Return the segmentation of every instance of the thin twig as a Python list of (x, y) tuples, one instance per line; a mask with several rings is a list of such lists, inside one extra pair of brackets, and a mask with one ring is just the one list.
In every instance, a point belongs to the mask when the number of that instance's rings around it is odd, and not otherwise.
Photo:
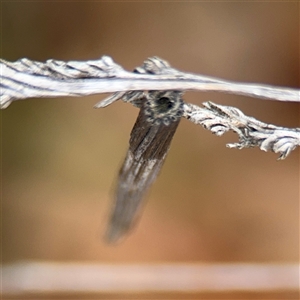
[(151, 58), (145, 61), (144, 65), (136, 70), (140, 72), (127, 72), (122, 67), (117, 64), (108, 56), (104, 56), (98, 60), (90, 61), (71, 61), (67, 62), (55, 60), (48, 60), (44, 63), (34, 61), (24, 58), (14, 62), (9, 62), (4, 60), (0, 60), (1, 73), (1, 89), (0, 102), (1, 108), (6, 108), (12, 101), (35, 97), (81, 96), (102, 93), (107, 93), (134, 90), (175, 90), (216, 91), (274, 100), (300, 102), (300, 94), (298, 89), (287, 88), (256, 84), (238, 83), (205, 76), (181, 72), (172, 68), (164, 61), (160, 60), (163, 63), (156, 65), (157, 58)]
[(174, 298), (174, 292), (189, 298), (185, 293), (191, 293), (195, 295), (199, 293), (213, 293), (220, 296), (229, 292), (264, 293), (278, 291), (298, 291), (299, 285), (299, 264), (295, 263), (284, 264), (268, 263), (240, 263), (202, 264), (198, 263), (130, 264), (110, 264), (70, 262), (36, 261), (23, 261), (11, 264), (7, 264), (2, 267), (2, 290), (7, 299), (20, 299), (23, 294), (25, 298), (35, 299), (36, 294), (40, 298), (49, 298), (55, 294), (74, 296), (78, 298), (78, 294), (87, 293), (113, 299), (116, 295), (134, 293), (136, 299), (142, 294), (142, 299), (149, 293), (153, 298), (153, 293), (164, 294), (165, 300), (169, 292)]
[(255, 119), (255, 118), (246, 116), (238, 109), (233, 107), (218, 105), (211, 102), (202, 103), (205, 107), (204, 109), (192, 104), (185, 104), (184, 111), (184, 117), (196, 124), (199, 124), (219, 136), (223, 135), (227, 131), (231, 130), (238, 134), (239, 139), (239, 143), (233, 143), (227, 144), (227, 147), (240, 149), (258, 146), (264, 151), (272, 151), (276, 153), (280, 153), (279, 159), (285, 159), (296, 147), (300, 145), (300, 128), (295, 128), (295, 129), (280, 127), (264, 123)]
[[(96, 104), (96, 108), (104, 107), (120, 99), (138, 106), (139, 100), (147, 90), (173, 90), (218, 91), (266, 99), (300, 102), (300, 90), (296, 89), (270, 86), (257, 84), (237, 83), (209, 77), (181, 72), (173, 68), (165, 61), (156, 57), (147, 59), (142, 66), (137, 68), (132, 72), (128, 72), (118, 65), (109, 56), (104, 56), (100, 59), (93, 61), (71, 61), (67, 62), (54, 60), (49, 60), (44, 63), (29, 60), (25, 58), (15, 62), (8, 62), (0, 59), (1, 73), (1, 85), (0, 104), (1, 108), (6, 108), (12, 101), (35, 97), (82, 96), (100, 93), (114, 93), (113, 95)], [(185, 103), (183, 117), (210, 130), (217, 135), (221, 135), (231, 129), (239, 135), (239, 143), (227, 144), (228, 147), (241, 149), (247, 147), (259, 146), (261, 150), (280, 153), (279, 159), (283, 159), (300, 144), (300, 128), (294, 129), (279, 127), (261, 122), (251, 117), (244, 115), (239, 109), (207, 102), (204, 109), (196, 105)]]

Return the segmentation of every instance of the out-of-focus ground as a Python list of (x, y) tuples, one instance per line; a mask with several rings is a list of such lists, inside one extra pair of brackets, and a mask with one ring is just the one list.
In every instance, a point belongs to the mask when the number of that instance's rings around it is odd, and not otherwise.
[[(99, 111), (92, 108), (104, 95), (80, 98), (34, 99), (16, 102), (2, 112), (2, 257), (4, 264), (21, 260), (92, 261), (104, 263), (217, 262), (295, 263), (299, 257), (299, 149), (295, 150), (285, 161), (276, 161), (277, 155), (254, 149), (237, 150), (225, 148), (226, 143), (237, 141), (237, 137), (229, 132), (221, 138), (183, 119), (179, 126), (163, 169), (147, 198), (147, 204), (137, 227), (124, 242), (116, 246), (106, 246), (102, 238), (113, 195), (113, 186), (128, 146), (129, 135), (138, 113), (137, 108), (120, 102)], [(171, 65), (180, 70), (237, 81), (262, 83), (290, 87), (299, 87), (299, 3), (295, 2), (166, 3), (50, 2), (21, 3), (3, 2), (2, 7), (2, 58), (13, 61), (23, 57), (41, 61), (51, 58), (66, 60), (86, 60), (108, 55), (125, 68), (130, 70), (139, 65), (148, 57), (156, 55), (169, 61)], [(266, 122), (288, 127), (299, 127), (299, 104), (255, 99), (219, 93), (203, 93), (187, 92), (184, 97), (186, 101), (198, 104), (210, 100), (220, 104), (236, 106), (245, 113)]]

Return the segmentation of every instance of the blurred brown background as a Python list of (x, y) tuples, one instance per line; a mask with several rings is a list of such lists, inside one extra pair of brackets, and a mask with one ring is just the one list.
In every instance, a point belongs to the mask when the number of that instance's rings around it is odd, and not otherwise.
[[(2, 258), (5, 263), (26, 259), (43, 260), (132, 263), (167, 262), (297, 262), (299, 251), (299, 149), (295, 150), (285, 161), (276, 161), (277, 155), (254, 149), (237, 150), (226, 148), (224, 144), (237, 141), (237, 137), (230, 133), (220, 138), (183, 119), (174, 138), (167, 160), (159, 177), (148, 196), (148, 202), (138, 226), (124, 242), (117, 246), (107, 246), (102, 239), (113, 194), (114, 182), (128, 146), (129, 135), (138, 113), (136, 108), (120, 102), (102, 110), (94, 110), (93, 105), (105, 95), (82, 98), (32, 99), (14, 103), (2, 113), (2, 251)], [(238, 81), (253, 82), (292, 87), (299, 87), (299, 2), (232, 3), (120, 3), (89, 2), (79, 3), (12, 3), (2, 3), (2, 58), (13, 61), (23, 57), (41, 61), (51, 58), (66, 60), (79, 60), (96, 59), (106, 54), (130, 71), (150, 56), (160, 56), (180, 70)], [(299, 127), (299, 104), (268, 101), (218, 93), (197, 93), (187, 92), (184, 97), (186, 101), (198, 104), (210, 100), (220, 104), (236, 106), (245, 113), (266, 122), (288, 127)]]

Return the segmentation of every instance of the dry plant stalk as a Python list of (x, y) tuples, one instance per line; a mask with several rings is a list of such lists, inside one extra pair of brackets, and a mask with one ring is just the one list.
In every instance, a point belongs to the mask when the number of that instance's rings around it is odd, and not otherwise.
[[(98, 60), (88, 61), (71, 61), (67, 62), (50, 59), (43, 63), (24, 58), (14, 62), (0, 60), (1, 74), (0, 108), (7, 108), (11, 102), (28, 98), (37, 97), (83, 96), (101, 93), (116, 93), (94, 107), (104, 107), (119, 99), (135, 104), (134, 100), (142, 97), (144, 91), (158, 90), (163, 91), (172, 90), (185, 91), (189, 90), (198, 91), (216, 91), (236, 94), (265, 99), (300, 102), (300, 90), (296, 89), (270, 86), (258, 84), (238, 83), (205, 76), (182, 72), (170, 67), (167, 62), (157, 57), (147, 59), (141, 67), (136, 68), (134, 72), (125, 71), (122, 67), (114, 62), (111, 57), (104, 56)], [(283, 159), (295, 148), (300, 145), (300, 128), (285, 128), (261, 122), (251, 117), (245, 116), (239, 109), (207, 102), (203, 104), (205, 108), (201, 108), (196, 105), (185, 103), (183, 117), (210, 130), (217, 135), (221, 135), (231, 129), (239, 135), (239, 143), (230, 144), (226, 146), (240, 149), (258, 146), (265, 151), (269, 150), (280, 154), (279, 159)]]

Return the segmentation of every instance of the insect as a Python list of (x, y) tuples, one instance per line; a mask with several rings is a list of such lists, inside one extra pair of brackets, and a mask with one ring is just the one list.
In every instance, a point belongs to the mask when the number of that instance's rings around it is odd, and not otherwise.
[[(178, 91), (150, 91), (148, 92), (139, 92), (138, 96), (134, 100), (135, 105), (139, 107), (140, 111), (131, 133), (127, 155), (119, 173), (118, 182), (116, 192), (115, 201), (106, 234), (107, 241), (112, 242), (116, 242), (128, 232), (133, 227), (137, 220), (140, 211), (143, 205), (143, 199), (145, 194), (157, 176), (165, 160), (171, 141), (183, 114), (183, 107), (182, 92)], [(137, 93), (132, 93), (135, 97)]]

